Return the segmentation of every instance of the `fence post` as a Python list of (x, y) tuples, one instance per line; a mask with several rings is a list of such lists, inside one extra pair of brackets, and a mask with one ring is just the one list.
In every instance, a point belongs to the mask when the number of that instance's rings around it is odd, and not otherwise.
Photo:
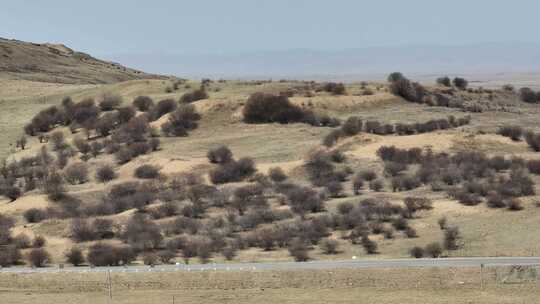
[(108, 293), (109, 293), (109, 300), (112, 300), (112, 289), (111, 272), (109, 268), (107, 271)]
[(481, 290), (485, 289), (484, 288), (484, 281), (483, 274), (484, 266), (483, 262), (480, 266), (480, 270), (481, 282)]

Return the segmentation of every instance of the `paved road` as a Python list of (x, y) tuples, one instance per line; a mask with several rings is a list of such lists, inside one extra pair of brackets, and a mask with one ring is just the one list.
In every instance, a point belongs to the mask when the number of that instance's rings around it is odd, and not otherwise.
[(291, 270), (314, 269), (341, 269), (346, 268), (350, 269), (371, 268), (397, 268), (420, 267), (479, 267), (483, 264), (486, 266), (507, 266), (511, 265), (532, 266), (540, 266), (540, 257), (476, 257), (472, 258), (452, 258), (430, 259), (400, 259), (366, 260), (326, 261), (298, 262), (278, 262), (256, 263), (229, 263), (217, 264), (163, 265), (152, 267), (147, 266), (109, 267), (66, 267), (62, 269), (58, 267), (35, 268), (23, 267), (13, 267), (0, 269), (0, 273), (37, 273), (60, 272), (76, 272), (80, 273), (89, 272), (163, 272), (186, 271), (242, 271), (265, 270)]

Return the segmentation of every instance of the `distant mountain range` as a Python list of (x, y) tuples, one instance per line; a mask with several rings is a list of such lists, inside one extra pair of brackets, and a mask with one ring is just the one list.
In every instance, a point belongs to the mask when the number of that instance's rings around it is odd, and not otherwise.
[(104, 55), (105, 58), (152, 73), (167, 74), (190, 78), (210, 77), (215, 78), (292, 78), (321, 80), (332, 79), (343, 81), (373, 79), (382, 79), (391, 71), (398, 71), (421, 78), (429, 79), (442, 74), (458, 75), (487, 75), (505, 78), (514, 75), (540, 74), (540, 45), (520, 43), (513, 44), (503, 43), (485, 43), (476, 45), (454, 46), (427, 46), (381, 47), (327, 51), (303, 49), (278, 51), (241, 52), (173, 53), (133, 54), (116, 54)]

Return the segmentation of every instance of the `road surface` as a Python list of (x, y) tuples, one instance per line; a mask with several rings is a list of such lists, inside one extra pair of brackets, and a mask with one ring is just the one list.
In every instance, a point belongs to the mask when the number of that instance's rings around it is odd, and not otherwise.
[(58, 266), (41, 268), (19, 267), (0, 268), (0, 273), (37, 273), (60, 272), (75, 272), (79, 273), (92, 272), (147, 272), (202, 271), (242, 271), (265, 270), (301, 270), (334, 269), (389, 268), (430, 267), (480, 267), (482, 264), (486, 266), (509, 266), (513, 265), (528, 266), (540, 266), (540, 257), (467, 257), (463, 258), (416, 259), (397, 259), (329, 261), (291, 262), (236, 263), (204, 264), (191, 264), (161, 265), (153, 267), (136, 265), (137, 266), (97, 267), (72, 267), (72, 266), (61, 268)]

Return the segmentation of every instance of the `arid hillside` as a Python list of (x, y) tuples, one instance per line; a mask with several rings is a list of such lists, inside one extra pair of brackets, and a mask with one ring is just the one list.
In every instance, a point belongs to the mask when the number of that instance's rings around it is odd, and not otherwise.
[[(7, 102), (17, 117), (17, 128), (11, 128), (11, 153), (2, 169), (0, 211), (4, 217), (6, 241), (21, 252), (16, 262), (34, 263), (31, 254), (49, 254), (39, 265), (73, 261), (64, 254), (79, 254), (91, 265), (187, 262), (197, 256), (200, 261), (272, 261), (316, 259), (349, 259), (353, 257), (470, 256), (530, 255), (540, 249), (536, 222), (540, 216), (537, 191), (540, 181), (538, 165), (538, 94), (531, 90), (467, 88), (466, 81), (441, 79), (437, 86), (424, 87), (396, 74), (386, 83), (320, 83), (308, 81), (136, 80), (106, 85), (38, 87), (35, 82), (27, 83), (30, 90), (26, 103)], [(5, 93), (16, 100), (17, 91)]]
[(0, 38), (0, 78), (37, 81), (55, 83), (78, 84), (97, 84), (112, 83), (129, 80), (155, 78), (166, 78), (161, 76), (147, 74), (143, 72), (125, 67), (116, 63), (103, 61), (84, 53), (75, 51), (61, 44), (40, 44)]

